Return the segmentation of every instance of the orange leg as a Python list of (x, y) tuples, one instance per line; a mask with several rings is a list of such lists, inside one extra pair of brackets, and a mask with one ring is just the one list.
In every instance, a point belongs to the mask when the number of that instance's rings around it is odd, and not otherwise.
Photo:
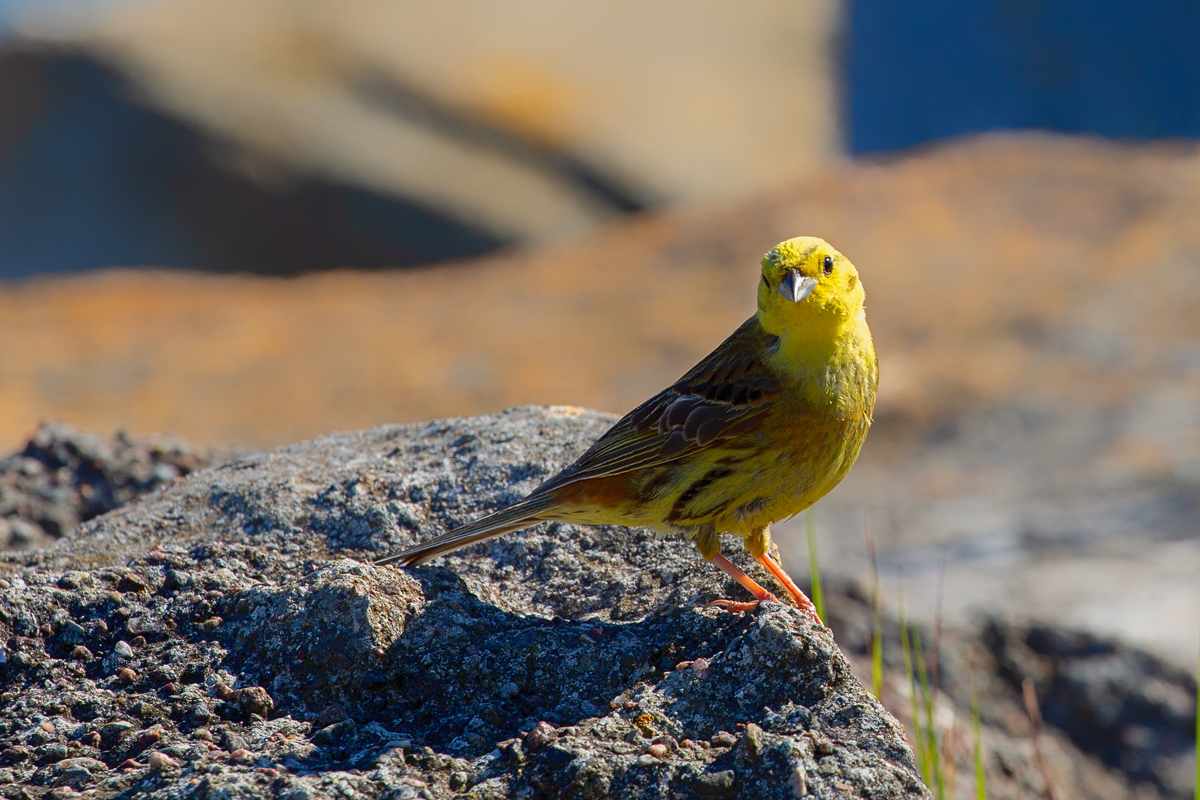
[(774, 561), (768, 553), (754, 556), (773, 576), (783, 584), (801, 610), (808, 612), (816, 622), (821, 623), (815, 607), (811, 601), (794, 582), (778, 563)]
[(732, 612), (757, 610), (758, 604), (765, 601), (779, 603), (778, 599), (722, 555), (718, 553), (709, 560), (745, 587), (755, 598), (755, 603), (741, 603), (725, 599), (715, 600), (707, 604), (704, 608), (719, 607)]

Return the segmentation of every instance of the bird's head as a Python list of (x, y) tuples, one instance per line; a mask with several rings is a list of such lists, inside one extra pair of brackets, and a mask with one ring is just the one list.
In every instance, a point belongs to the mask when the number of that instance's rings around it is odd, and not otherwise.
[(865, 294), (854, 264), (823, 240), (815, 237), (797, 237), (780, 243), (766, 253), (762, 261), (762, 275), (758, 289), (758, 317), (765, 330), (772, 333), (831, 325), (835, 327), (842, 323), (859, 319), (863, 314)]

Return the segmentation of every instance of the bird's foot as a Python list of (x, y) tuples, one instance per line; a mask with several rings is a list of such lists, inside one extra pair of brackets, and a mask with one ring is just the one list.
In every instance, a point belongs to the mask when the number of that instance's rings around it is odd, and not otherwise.
[(750, 612), (759, 610), (763, 603), (779, 603), (778, 599), (772, 595), (768, 594), (769, 595), (753, 602), (741, 602), (724, 599), (713, 600), (704, 606), (704, 611), (713, 608), (719, 608), (732, 613), (741, 612)]

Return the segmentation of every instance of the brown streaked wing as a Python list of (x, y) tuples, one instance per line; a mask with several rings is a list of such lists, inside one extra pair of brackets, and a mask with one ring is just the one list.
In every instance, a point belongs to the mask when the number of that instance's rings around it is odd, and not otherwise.
[(779, 394), (779, 385), (760, 357), (772, 338), (762, 331), (755, 317), (751, 317), (725, 341), (677, 382), (645, 402), (620, 420), (599, 439), (574, 463), (536, 489), (534, 495), (583, 479), (614, 475), (682, 459), (709, 446), (721, 443), (753, 429), (767, 414), (770, 402)]

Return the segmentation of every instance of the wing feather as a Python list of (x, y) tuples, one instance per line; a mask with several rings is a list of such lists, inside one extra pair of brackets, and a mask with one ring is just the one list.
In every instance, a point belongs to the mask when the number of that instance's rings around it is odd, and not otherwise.
[(615, 475), (670, 462), (750, 432), (767, 414), (770, 403), (780, 392), (780, 384), (764, 363), (763, 355), (772, 344), (772, 337), (761, 330), (756, 317), (751, 317), (721, 345), (673, 385), (648, 400), (623, 418), (598, 440), (573, 464), (535, 490), (535, 495), (578, 480)]

